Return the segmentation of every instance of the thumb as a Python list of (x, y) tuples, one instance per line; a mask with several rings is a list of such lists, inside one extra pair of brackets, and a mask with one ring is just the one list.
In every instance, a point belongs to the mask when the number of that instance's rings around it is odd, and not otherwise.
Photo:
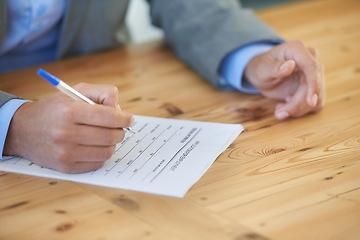
[(292, 74), (295, 68), (295, 61), (293, 60), (276, 59), (276, 58), (268, 54), (260, 54), (252, 59), (247, 65), (245, 69), (244, 76), (250, 83), (259, 89), (267, 89), (272, 88), (278, 84), (284, 78)]
[(262, 87), (266, 89), (268, 88), (272, 88), (278, 84), (285, 78), (291, 75), (293, 72), (295, 68), (295, 61), (293, 60), (273, 60), (272, 62), (258, 66), (260, 69), (259, 73), (261, 74), (260, 79), (263, 79), (262, 86)]
[(293, 60), (289, 60), (283, 61), (285, 60), (280, 60), (276, 62), (277, 66), (275, 69), (274, 78), (280, 78), (280, 79), (288, 76), (294, 71), (295, 67), (295, 61)]

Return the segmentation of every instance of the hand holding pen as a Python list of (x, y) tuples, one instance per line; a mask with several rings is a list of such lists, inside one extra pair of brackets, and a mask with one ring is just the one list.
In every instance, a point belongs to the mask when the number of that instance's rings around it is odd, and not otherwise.
[[(88, 103), (92, 105), (93, 105), (97, 104), (91, 100), (80, 93), (62, 81), (56, 77), (47, 72), (42, 69), (38, 69), (38, 74), (53, 85), (54, 86), (67, 95), (71, 97), (76, 100), (81, 100)], [(135, 133), (133, 129), (130, 127), (127, 128), (127, 130), (133, 133)], [(117, 106), (120, 110), (120, 106), (118, 105)]]
[(97, 85), (81, 83), (74, 86), (75, 90), (92, 99), (98, 104), (89, 104), (82, 101), (75, 101), (62, 93), (55, 93), (45, 98), (31, 102), (27, 102), (20, 106), (14, 115), (9, 128), (3, 154), (24, 157), (41, 166), (65, 172), (74, 173), (85, 172), (95, 170), (103, 166), (106, 160), (110, 158), (115, 150), (116, 144), (122, 141), (125, 135), (124, 129), (132, 126), (134, 119), (132, 115), (124, 111), (119, 111), (118, 107), (118, 94), (116, 86), (106, 85)]

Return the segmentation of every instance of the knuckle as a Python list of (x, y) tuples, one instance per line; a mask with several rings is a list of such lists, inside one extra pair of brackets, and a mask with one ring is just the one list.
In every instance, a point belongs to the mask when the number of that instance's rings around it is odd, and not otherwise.
[(117, 99), (118, 95), (118, 91), (119, 92), (117, 87), (113, 85), (102, 85), (103, 93), (107, 96), (105, 97)]
[(311, 72), (315, 73), (320, 72), (320, 73), (324, 72), (322, 70), (321, 64), (317, 61), (315, 60), (317, 59), (309, 59), (309, 60), (306, 64), (307, 70), (308, 68)]
[(90, 84), (82, 82), (77, 84), (73, 87), (76, 89), (81, 91), (82, 90), (87, 88)]
[(73, 106), (71, 105), (73, 104), (61, 104), (59, 107), (59, 112), (60, 116), (61, 116), (65, 119), (63, 120), (71, 121), (73, 120), (76, 113), (76, 112)]
[(317, 49), (312, 47), (309, 47), (308, 49), (311, 54), (314, 58), (318, 59), (318, 57), (319, 53)]
[(60, 143), (65, 142), (68, 138), (69, 140), (69, 134), (67, 130), (63, 127), (55, 127), (50, 130), (50, 137), (52, 141), (52, 142), (56, 143)]
[(57, 162), (59, 162), (61, 166), (65, 167), (67, 166), (71, 166), (72, 160), (71, 162), (71, 157), (69, 149), (68, 149), (64, 147), (62, 147), (58, 148), (58, 149), (55, 157)]
[(299, 40), (295, 40), (291, 41), (291, 45), (292, 44), (295, 46), (301, 47), (305, 47), (305, 45), (303, 41)]
[(318, 52), (317, 51), (317, 49), (313, 47), (308, 47), (308, 50), (314, 53)]

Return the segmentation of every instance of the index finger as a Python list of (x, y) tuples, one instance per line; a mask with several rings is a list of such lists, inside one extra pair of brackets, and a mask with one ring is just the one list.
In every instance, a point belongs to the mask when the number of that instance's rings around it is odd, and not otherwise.
[(95, 102), (99, 104), (108, 106), (117, 107), (118, 105), (118, 90), (116, 86), (110, 85), (98, 85), (83, 83), (79, 83), (74, 86), (74, 88)]
[(133, 115), (124, 111), (121, 111), (117, 108), (112, 107), (103, 105), (91, 105), (81, 101), (71, 101), (65, 105), (60, 108), (61, 115), (69, 121), (74, 123), (101, 127), (112, 128), (126, 128), (132, 126), (134, 120)]

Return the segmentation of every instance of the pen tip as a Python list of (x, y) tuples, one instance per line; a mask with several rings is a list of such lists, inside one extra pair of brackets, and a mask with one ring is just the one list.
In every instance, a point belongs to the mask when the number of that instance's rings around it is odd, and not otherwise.
[(126, 129), (134, 134), (135, 134), (135, 131), (130, 127), (128, 128), (126, 128)]

